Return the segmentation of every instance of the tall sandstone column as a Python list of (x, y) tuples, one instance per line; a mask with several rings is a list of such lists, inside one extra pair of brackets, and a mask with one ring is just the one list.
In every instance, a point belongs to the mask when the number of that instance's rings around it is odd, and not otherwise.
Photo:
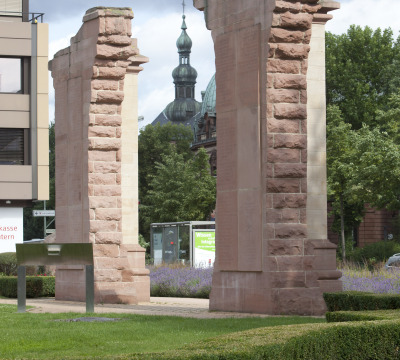
[(300, 0), (194, 0), (195, 7), (204, 11), (207, 27), (211, 30), (215, 46), (218, 130), (217, 224), (216, 258), (210, 302), (211, 310), (254, 312), (274, 314), (297, 314), (320, 315), (326, 310), (322, 295), (323, 291), (341, 291), (340, 272), (336, 270), (335, 246), (327, 240), (326, 223), (325, 103), (324, 24), (330, 17), (326, 12), (340, 7), (336, 1)]
[[(70, 47), (58, 52), (50, 63), (55, 91), (56, 182), (56, 213), (57, 243), (94, 243), (95, 302), (112, 303), (135, 303), (149, 300), (149, 281), (148, 272), (145, 268), (145, 251), (138, 245), (138, 181), (137, 138), (138, 130), (137, 117), (137, 75), (142, 69), (139, 65), (149, 60), (139, 54), (136, 39), (131, 39), (131, 28), (132, 10), (128, 8), (111, 8), (97, 7), (87, 11), (83, 19), (83, 24), (76, 36), (72, 38)], [(85, 300), (85, 283), (84, 268), (80, 266), (59, 266), (56, 271), (56, 299), (71, 300)]]

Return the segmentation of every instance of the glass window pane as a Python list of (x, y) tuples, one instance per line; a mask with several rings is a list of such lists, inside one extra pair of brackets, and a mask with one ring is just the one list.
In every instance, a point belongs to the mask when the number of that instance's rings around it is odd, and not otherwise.
[(22, 93), (21, 78), (21, 59), (17, 58), (0, 58), (0, 93)]
[(24, 165), (24, 129), (18, 129), (0, 128), (0, 165)]

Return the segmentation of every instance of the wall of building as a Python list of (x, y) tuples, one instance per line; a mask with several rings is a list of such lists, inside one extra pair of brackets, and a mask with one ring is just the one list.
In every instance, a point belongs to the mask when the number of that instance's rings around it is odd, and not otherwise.
[(17, 165), (0, 165), (0, 206), (29, 206), (32, 200), (47, 200), (49, 196), (49, 172), (48, 119), (48, 72), (47, 68), (48, 50), (48, 25), (41, 23), (33, 24), (29, 22), (6, 21), (10, 18), (2, 17), (0, 21), (0, 57), (3, 56), (21, 59), (21, 66), (24, 72), (22, 78), (22, 89), (17, 93), (0, 93), (0, 129), (25, 129), (24, 136), (25, 158), (23, 164)]

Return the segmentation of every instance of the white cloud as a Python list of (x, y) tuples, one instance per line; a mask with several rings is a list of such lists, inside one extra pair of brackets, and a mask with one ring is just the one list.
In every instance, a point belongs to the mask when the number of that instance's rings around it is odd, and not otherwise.
[(398, 19), (400, 12), (400, 2), (391, 0), (350, 0), (341, 2), (341, 9), (331, 12), (333, 16), (333, 20), (329, 21), (326, 27), (327, 30), (336, 34), (341, 34), (346, 32), (350, 25), (355, 24), (363, 27), (368, 26), (374, 29), (379, 27), (383, 29), (391, 27), (394, 33), (395, 38), (398, 37), (400, 29), (400, 23)]

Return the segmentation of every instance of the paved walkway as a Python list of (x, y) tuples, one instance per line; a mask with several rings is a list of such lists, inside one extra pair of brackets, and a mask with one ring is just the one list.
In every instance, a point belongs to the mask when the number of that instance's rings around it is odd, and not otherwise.
[[(229, 312), (216, 312), (208, 310), (209, 304), (209, 299), (175, 298), (171, 298), (151, 297), (150, 302), (142, 303), (135, 305), (113, 304), (95, 304), (95, 313), (127, 313), (147, 315), (163, 315), (187, 317), (198, 318), (232, 318), (255, 317), (266, 317), (269, 315), (259, 314), (252, 314)], [(27, 306), (33, 306), (28, 311), (34, 313), (63, 313), (67, 312), (82, 313), (86, 313), (86, 305), (84, 302), (64, 301), (55, 300), (54, 298), (39, 298), (37, 299), (27, 299)], [(0, 299), (0, 304), (10, 304), (17, 305), (17, 299)]]

